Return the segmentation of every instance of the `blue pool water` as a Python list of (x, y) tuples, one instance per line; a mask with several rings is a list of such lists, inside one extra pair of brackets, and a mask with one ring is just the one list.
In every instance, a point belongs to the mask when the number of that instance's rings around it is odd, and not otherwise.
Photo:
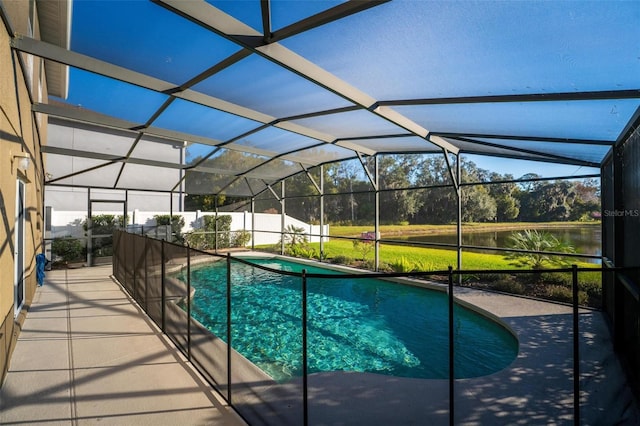
[[(319, 278), (308, 280), (308, 373), (328, 371), (356, 371), (417, 378), (448, 378), (448, 314), (446, 293), (374, 279), (339, 279)], [(232, 266), (232, 344), (235, 349), (279, 382), (302, 375), (301, 278), (281, 275), (233, 261)], [(455, 372), (457, 378), (475, 377), (494, 373), (509, 365), (517, 355), (518, 343), (513, 335), (497, 323), (469, 309), (455, 305)], [(191, 284), (196, 290), (192, 305), (191, 315), (219, 337), (226, 339), (226, 262), (191, 268)], [(299, 272), (304, 268), (309, 273), (336, 274), (332, 271), (277, 259), (254, 259), (250, 261), (273, 269)]]

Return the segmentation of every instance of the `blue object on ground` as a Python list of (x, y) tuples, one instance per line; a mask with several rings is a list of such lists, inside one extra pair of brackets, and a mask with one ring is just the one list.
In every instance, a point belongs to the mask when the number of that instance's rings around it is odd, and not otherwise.
[(41, 254), (36, 255), (36, 277), (38, 286), (42, 286), (44, 282), (45, 274), (45, 267), (48, 261), (47, 261), (46, 257), (43, 253), (39, 253)]

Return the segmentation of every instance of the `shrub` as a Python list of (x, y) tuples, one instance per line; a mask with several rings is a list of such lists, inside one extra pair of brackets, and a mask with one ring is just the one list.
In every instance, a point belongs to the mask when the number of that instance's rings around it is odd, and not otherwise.
[(548, 252), (567, 253), (575, 253), (575, 248), (568, 243), (559, 240), (554, 236), (548, 232), (533, 230), (524, 230), (526, 231), (512, 233), (509, 239), (510, 247), (515, 249), (531, 251), (535, 253), (513, 252), (505, 257), (515, 260), (517, 264), (535, 269), (541, 269), (548, 265), (567, 265), (566, 259), (559, 257)]
[(336, 264), (345, 265), (349, 265), (353, 264), (354, 260), (353, 258), (343, 255), (338, 255), (330, 259), (331, 263)]
[(413, 271), (424, 272), (429, 271), (433, 271), (437, 269), (434, 263), (431, 262), (423, 259), (420, 259), (414, 263)]
[(249, 231), (243, 230), (241, 231), (237, 231), (232, 234), (231, 239), (231, 246), (234, 247), (244, 247), (248, 244), (251, 239), (251, 234)]
[(590, 272), (587, 274), (596, 276), (596, 280), (589, 279), (590, 277), (579, 275), (579, 288), (587, 293), (591, 297), (599, 299), (602, 297), (602, 288), (601, 273)]
[(369, 259), (362, 262), (362, 268), (369, 270), (375, 270), (375, 260), (371, 259)]
[(480, 280), (488, 283), (500, 281), (512, 281), (512, 276), (508, 274), (500, 273), (488, 273), (484, 274), (480, 274)]
[(305, 258), (319, 258), (320, 256), (317, 250), (309, 246), (307, 235), (304, 228), (295, 226), (290, 224), (286, 227), (281, 239), (277, 244), (276, 247), (281, 247), (284, 241), (284, 253), (290, 256)]
[(363, 240), (353, 240), (352, 244), (353, 244), (354, 251), (355, 250), (360, 252), (362, 256), (361, 259), (365, 261), (367, 257), (375, 247), (372, 241)]
[(209, 232), (208, 236), (210, 240), (209, 242), (212, 248), (225, 248), (229, 247), (229, 241), (232, 218), (230, 215), (223, 215), (219, 216), (211, 215), (203, 216), (204, 227), (205, 231)]
[[(128, 217), (123, 217), (122, 215), (100, 214), (91, 217), (92, 227), (92, 234), (97, 235), (112, 234), (115, 229), (123, 228), (128, 221)], [(85, 232), (88, 230), (87, 221), (86, 217), (82, 224)]]
[(296, 245), (292, 246), (288, 246), (284, 253), (290, 256), (311, 259), (319, 259), (319, 255), (316, 249), (303, 245)]
[[(474, 283), (476, 283), (480, 281), (480, 277), (478, 275), (474, 274), (461, 274), (460, 277), (460, 281), (462, 285), (470, 285)], [(454, 275), (453, 279), (455, 280), (457, 279), (455, 275)]]
[[(563, 302), (572, 303), (572, 290), (573, 289), (558, 285), (552, 285), (547, 287), (546, 294), (550, 299)], [(578, 291), (578, 303), (581, 305), (587, 305), (589, 297), (585, 291)]]
[(525, 294), (526, 290), (525, 285), (512, 279), (502, 279), (504, 280), (499, 280), (492, 283), (490, 287), (494, 290), (507, 293), (520, 295)]
[(184, 218), (180, 215), (173, 215), (172, 217), (168, 214), (164, 214), (162, 215), (154, 215), (154, 219), (156, 220), (156, 225), (159, 226), (167, 225), (171, 225), (171, 231), (175, 236), (177, 241), (183, 242), (182, 229), (185, 224)]
[(201, 231), (194, 231), (184, 235), (184, 239), (191, 247), (202, 250), (211, 250), (219, 248), (228, 248), (230, 245), (230, 229), (232, 219), (230, 215), (223, 215), (219, 216), (211, 215), (207, 215), (202, 218), (203, 222), (203, 227)]
[[(585, 294), (592, 299), (594, 303), (602, 297), (601, 273), (597, 272), (588, 272), (586, 273), (579, 273), (578, 278), (578, 285), (580, 292)], [(572, 274), (568, 273), (543, 273), (541, 276), (541, 281), (545, 283), (563, 287), (571, 294), (571, 291), (573, 283)]]
[(210, 249), (209, 242), (210, 238), (207, 238), (207, 235), (201, 232), (189, 232), (184, 235), (184, 242), (190, 247), (201, 250), (205, 250)]
[(540, 281), (546, 283), (550, 284), (554, 284), (566, 287), (571, 288), (572, 284), (572, 273), (542, 273), (540, 276)]
[[(70, 237), (65, 237), (63, 238), (55, 238), (52, 242), (52, 251), (55, 256), (59, 256), (62, 261), (66, 263), (69, 262), (84, 260), (85, 256), (85, 248), (84, 244), (81, 240)], [(56, 261), (56, 257), (52, 260)]]
[(389, 265), (394, 272), (405, 273), (406, 273), (410, 272), (414, 270), (414, 265), (410, 262), (403, 256), (398, 259), (396, 259), (393, 261), (389, 263)]
[[(92, 235), (91, 248), (91, 252), (92, 256), (109, 256), (113, 254), (113, 239), (112, 235), (115, 229), (119, 229), (124, 227), (128, 221), (128, 216), (106, 214), (101, 214), (91, 216), (91, 231)], [(82, 224), (86, 236), (88, 236), (88, 218), (86, 217)], [(104, 237), (96, 238), (99, 235), (105, 235)]]
[(379, 263), (378, 268), (379, 272), (393, 272), (393, 270), (389, 263), (381, 261), (379, 261)]

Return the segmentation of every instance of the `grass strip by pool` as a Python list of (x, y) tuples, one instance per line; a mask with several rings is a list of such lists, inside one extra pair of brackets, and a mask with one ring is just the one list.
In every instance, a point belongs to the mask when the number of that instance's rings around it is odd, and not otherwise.
[[(433, 270), (445, 270), (450, 266), (457, 267), (457, 252), (453, 250), (439, 249), (423, 247), (415, 247), (400, 245), (380, 244), (380, 261), (390, 263), (402, 257), (414, 263), (427, 261)], [(523, 268), (515, 266), (511, 260), (506, 259), (501, 255), (467, 252), (463, 252), (463, 269), (504, 269)], [(354, 250), (352, 241), (335, 239), (324, 243), (324, 249), (327, 259), (342, 256), (362, 260), (361, 252)], [(319, 251), (320, 243), (311, 243), (310, 246)], [(373, 259), (373, 253), (370, 253), (366, 258)]]
[[(457, 251), (445, 249), (388, 244), (380, 244), (380, 263), (391, 264), (402, 258), (411, 264), (419, 264), (429, 266), (423, 270), (439, 271), (447, 270), (450, 265), (457, 269)], [(463, 251), (462, 256), (462, 270), (497, 270), (528, 269), (530, 268), (517, 263), (513, 260), (505, 258), (504, 254), (492, 254)], [(324, 242), (325, 259), (330, 262), (334, 259), (340, 257), (353, 260), (362, 260), (362, 253), (355, 249), (351, 240), (334, 239)], [(580, 285), (591, 287), (600, 287), (602, 280), (600, 272), (579, 272)], [(575, 259), (570, 263), (582, 268), (596, 268), (601, 265), (584, 262)], [(320, 243), (312, 243), (308, 246), (320, 253)], [(365, 258), (370, 261), (375, 257), (372, 250)], [(273, 245), (261, 247), (273, 252)]]
[[(425, 264), (429, 266), (428, 270), (447, 270), (449, 266), (457, 267), (457, 251), (424, 247), (416, 247), (400, 245), (380, 244), (380, 261), (385, 263), (390, 264), (404, 257), (409, 263), (418, 264)], [(513, 260), (507, 259), (501, 254), (489, 254), (464, 251), (462, 255), (462, 270), (520, 269), (530, 269), (517, 263)], [(352, 241), (335, 239), (324, 243), (325, 258), (331, 259), (339, 256), (359, 260), (363, 259), (361, 253), (354, 249)], [(601, 285), (601, 272), (581, 272), (579, 275), (581, 283), (588, 285)], [(581, 268), (599, 267), (599, 265), (576, 260), (571, 262)], [(311, 243), (310, 246), (320, 252), (320, 243)], [(373, 253), (369, 253), (366, 259), (373, 260)]]

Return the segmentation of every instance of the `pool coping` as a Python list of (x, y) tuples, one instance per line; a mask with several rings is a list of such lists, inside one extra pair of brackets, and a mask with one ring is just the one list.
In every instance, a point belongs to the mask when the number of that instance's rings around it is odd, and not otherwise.
[[(537, 423), (544, 424), (571, 424), (573, 420), (573, 382), (571, 373), (573, 350), (571, 337), (572, 307), (564, 304), (456, 286), (454, 292), (456, 302), (493, 320), (512, 333), (518, 339), (518, 355), (509, 366), (491, 375), (455, 381), (455, 423), (464, 425)], [(448, 380), (403, 378), (369, 373), (347, 372), (327, 372), (309, 374), (309, 414), (314, 424), (415, 424), (417, 419), (429, 418), (429, 425), (449, 424)], [(615, 356), (605, 320), (599, 310), (579, 309), (582, 364), (593, 368), (581, 373), (581, 414), (586, 424), (610, 423), (614, 419), (639, 418), (619, 363)], [(243, 406), (253, 412), (257, 421), (265, 421), (269, 412), (281, 414), (280, 423), (298, 424), (301, 414), (300, 401), (302, 378), (296, 378), (285, 383), (271, 382), (248, 367), (242, 378), (248, 380), (261, 379)], [(279, 258), (338, 271), (363, 274), (369, 271), (309, 260), (258, 252), (233, 253), (231, 257)], [(423, 280), (389, 277), (390, 281), (447, 292), (447, 285)], [(256, 409), (264, 404), (265, 410)]]
[[(572, 320), (571, 308), (562, 305), (461, 287), (458, 297), (464, 301), (496, 315), (516, 333), (519, 341), (518, 355), (510, 365), (502, 370), (486, 376), (456, 380), (454, 385), (455, 403), (455, 425), (543, 424), (548, 425), (573, 424), (572, 337), (570, 331)], [(417, 419), (428, 419), (428, 425), (449, 425), (449, 380), (403, 378), (367, 373), (345, 372), (314, 373), (309, 376), (310, 416), (314, 424), (418, 424)], [(620, 364), (614, 353), (607, 327), (601, 312), (583, 309), (580, 314), (581, 387), (581, 424), (638, 424), (640, 417)]]

